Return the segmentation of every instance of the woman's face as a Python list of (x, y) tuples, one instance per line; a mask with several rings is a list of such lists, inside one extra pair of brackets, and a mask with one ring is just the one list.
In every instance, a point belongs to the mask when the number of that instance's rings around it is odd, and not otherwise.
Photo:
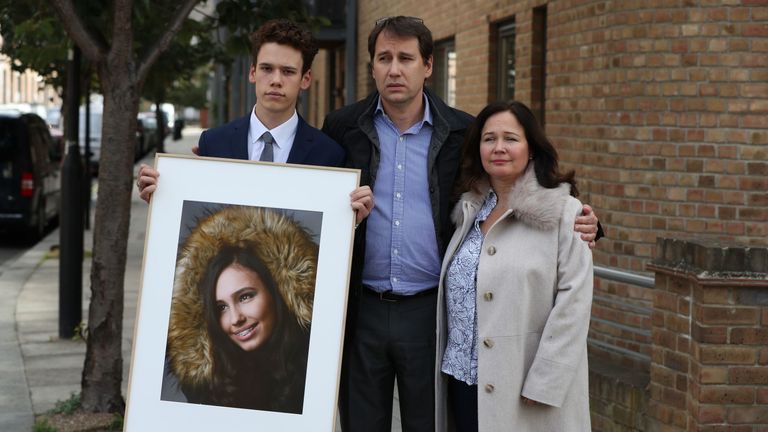
[(216, 299), (220, 325), (225, 334), (244, 351), (253, 351), (265, 345), (275, 330), (277, 318), (275, 299), (256, 272), (235, 263), (225, 268), (218, 278), (216, 285)]
[(492, 184), (501, 182), (512, 185), (524, 172), (529, 161), (530, 152), (523, 127), (512, 113), (508, 111), (504, 111), (495, 114), (488, 118), (482, 130), (480, 141), (480, 156), (484, 170), (488, 173)]

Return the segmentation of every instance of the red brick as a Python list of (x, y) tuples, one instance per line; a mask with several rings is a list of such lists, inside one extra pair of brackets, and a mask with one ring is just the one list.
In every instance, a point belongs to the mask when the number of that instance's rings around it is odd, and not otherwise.
[(677, 391), (671, 388), (665, 388), (662, 388), (661, 395), (661, 401), (674, 407), (680, 409), (685, 409), (686, 403), (686, 393)]
[(715, 424), (724, 422), (726, 411), (724, 407), (715, 405), (701, 405), (694, 413), (694, 417), (698, 423), (703, 424)]
[(702, 384), (724, 384), (728, 382), (728, 369), (725, 367), (721, 367), (703, 366), (700, 370), (699, 375), (699, 379)]
[(757, 388), (756, 391), (756, 403), (766, 405), (768, 405), (768, 388)]
[(727, 417), (727, 421), (734, 424), (755, 424), (768, 423), (768, 406), (758, 406), (756, 407), (736, 407), (728, 409)]
[(725, 344), (728, 340), (728, 327), (715, 326), (717, 327), (709, 326), (702, 326), (697, 323), (692, 323), (692, 337), (696, 342), (711, 344)]
[(735, 384), (741, 384), (764, 385), (768, 384), (768, 368), (764, 367), (734, 367), (729, 370), (729, 382)]
[(672, 351), (666, 351), (664, 357), (664, 361), (663, 365), (673, 370), (683, 373), (687, 373), (689, 369), (689, 357), (685, 354)]
[(723, 307), (702, 306), (697, 308), (700, 312), (696, 316), (702, 324), (751, 325), (757, 325), (759, 318), (758, 312), (755, 308)]
[(730, 339), (731, 343), (735, 344), (752, 345), (768, 345), (768, 327), (764, 327), (762, 328), (734, 328), (731, 330)]
[[(697, 287), (694, 292), (696, 302), (706, 304), (727, 305), (731, 303), (730, 296), (730, 288), (708, 287)], [(721, 214), (723, 210), (728, 208), (720, 207)]]
[(657, 364), (651, 364), (650, 369), (650, 373), (651, 381), (660, 385), (667, 387), (674, 387), (676, 380), (677, 372), (665, 367), (661, 366)]
[(708, 403), (725, 405), (736, 404), (752, 404), (755, 400), (755, 389), (751, 387), (725, 386), (703, 386), (700, 391), (698, 400), (703, 403)]
[(698, 359), (702, 364), (713, 365), (717, 364), (748, 365), (755, 364), (757, 357), (756, 350), (752, 348), (717, 346), (712, 346), (700, 345), (698, 348)]

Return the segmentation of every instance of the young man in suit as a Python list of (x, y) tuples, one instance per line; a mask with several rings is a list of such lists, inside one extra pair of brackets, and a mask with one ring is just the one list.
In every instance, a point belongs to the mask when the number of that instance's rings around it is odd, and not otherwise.
[[(253, 61), (249, 73), (249, 81), (254, 84), (257, 102), (250, 114), (221, 126), (207, 130), (201, 134), (196, 153), (202, 156), (338, 167), (344, 165), (345, 153), (341, 146), (320, 131), (307, 124), (298, 114), (295, 108), (301, 90), (307, 90), (311, 83), (311, 64), (318, 50), (312, 33), (291, 21), (280, 19), (267, 22), (251, 35), (251, 46)], [(157, 187), (158, 172), (147, 165), (142, 164), (139, 171), (137, 183), (141, 198), (148, 202)], [(359, 223), (368, 213), (374, 204), (369, 186), (362, 186), (351, 193), (352, 207), (356, 211)]]

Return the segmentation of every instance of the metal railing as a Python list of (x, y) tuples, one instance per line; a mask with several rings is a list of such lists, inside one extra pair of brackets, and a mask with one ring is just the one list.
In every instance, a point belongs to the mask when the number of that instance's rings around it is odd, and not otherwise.
[(636, 274), (608, 267), (604, 267), (595, 265), (593, 268), (594, 270), (594, 275), (601, 278), (618, 282), (631, 284), (647, 288), (653, 288), (655, 284), (655, 278)]
[[(634, 285), (646, 288), (653, 288), (655, 285), (655, 278), (608, 267), (594, 265), (593, 269), (595, 277), (599, 277), (606, 280)], [(603, 350), (612, 352), (646, 363), (650, 361), (650, 357), (644, 354), (613, 345), (609, 343), (597, 340), (589, 339), (589, 344)], [(653, 309), (640, 305), (636, 305), (629, 303), (619, 305), (617, 299), (610, 296), (596, 296), (595, 299), (603, 303), (614, 304), (618, 306), (622, 309), (631, 313), (646, 315), (650, 315)], [(646, 330), (627, 326), (610, 321), (597, 319), (593, 318), (595, 321), (627, 331), (650, 337), (650, 330)]]

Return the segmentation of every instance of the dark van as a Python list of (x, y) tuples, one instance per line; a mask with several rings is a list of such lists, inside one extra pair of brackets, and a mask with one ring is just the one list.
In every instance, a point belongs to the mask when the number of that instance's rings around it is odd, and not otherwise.
[(46, 124), (40, 117), (34, 114), (0, 110), (0, 230), (23, 229), (36, 238), (40, 238), (44, 233), (49, 221), (58, 217), (60, 205), (60, 163), (62, 155), (61, 145), (53, 140)]

